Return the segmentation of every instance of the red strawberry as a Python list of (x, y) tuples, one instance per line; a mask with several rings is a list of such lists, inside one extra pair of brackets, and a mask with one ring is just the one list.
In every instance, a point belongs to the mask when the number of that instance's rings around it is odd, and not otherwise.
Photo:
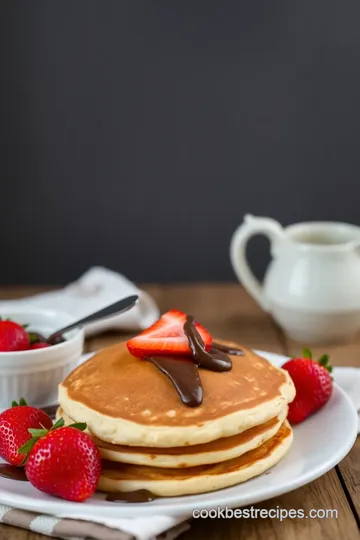
[(282, 367), (288, 371), (294, 383), (296, 390), (296, 395), (294, 401), (289, 404), (289, 409), (288, 418), (291, 423), (299, 423), (305, 420), (309, 416), (324, 406), (331, 396), (333, 385), (331, 374), (332, 368), (330, 364), (328, 355), (323, 355), (318, 362), (313, 360), (310, 350), (304, 349), (302, 357), (292, 359), (285, 363)]
[(47, 432), (43, 430), (31, 430), (34, 437), (21, 451), (25, 452), (32, 446), (29, 452), (25, 466), (26, 475), (31, 484), (42, 492), (71, 501), (81, 502), (92, 496), (96, 490), (101, 472), (101, 460), (99, 450), (87, 434), (79, 430), (86, 429), (86, 424), (75, 424), (71, 426), (63, 427), (64, 422), (61, 418), (55, 425), (51, 431)]
[[(191, 351), (189, 347), (188, 340), (184, 332), (183, 326), (186, 321), (186, 314), (180, 311), (172, 310), (166, 313), (150, 327), (140, 334), (127, 342), (127, 346), (131, 354), (137, 357), (144, 357), (154, 355), (172, 355), (191, 356)], [(211, 335), (200, 325), (196, 322), (195, 327), (200, 334), (204, 343), (206, 350), (210, 349), (212, 341)]]
[(31, 351), (33, 349), (39, 349), (46, 348), (50, 346), (48, 343), (40, 342), (36, 343), (30, 346)]
[(9, 320), (0, 320), (0, 351), (2, 352), (19, 351), (28, 349), (30, 343), (28, 335), (23, 326)]
[(19, 406), (14, 402), (13, 407), (5, 411), (0, 414), (0, 456), (10, 464), (18, 466), (23, 462), (25, 456), (18, 452), (18, 449), (31, 439), (31, 435), (28, 430), (29, 428), (38, 429), (42, 427), (49, 429), (52, 427), (52, 422), (48, 415), (43, 411), (26, 405), (25, 400), (21, 399)]

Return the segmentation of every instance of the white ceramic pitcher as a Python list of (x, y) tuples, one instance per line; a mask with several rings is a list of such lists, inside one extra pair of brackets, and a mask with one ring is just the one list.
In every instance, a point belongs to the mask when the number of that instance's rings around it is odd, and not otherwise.
[[(231, 263), (238, 278), (245, 288), (264, 310), (268, 311), (291, 338), (304, 344), (336, 343), (353, 338), (360, 328), (360, 228), (351, 224), (332, 222), (304, 222), (284, 228), (276, 221), (272, 219), (247, 215), (233, 236), (230, 248)], [(260, 284), (253, 274), (246, 260), (246, 245), (251, 236), (262, 234), (270, 238), (272, 261), (266, 272), (263, 284)]]

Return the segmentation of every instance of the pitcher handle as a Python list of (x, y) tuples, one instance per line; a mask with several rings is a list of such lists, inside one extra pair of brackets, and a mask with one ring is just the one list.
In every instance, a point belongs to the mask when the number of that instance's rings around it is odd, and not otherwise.
[(244, 219), (244, 223), (239, 226), (233, 235), (230, 246), (230, 260), (235, 273), (243, 285), (246, 290), (265, 311), (269, 310), (268, 303), (264, 293), (262, 284), (257, 280), (250, 268), (246, 256), (246, 247), (249, 240), (252, 236), (259, 234), (267, 236), (272, 244), (274, 240), (282, 235), (282, 226), (276, 221), (269, 218), (256, 217), (251, 215), (246, 215)]

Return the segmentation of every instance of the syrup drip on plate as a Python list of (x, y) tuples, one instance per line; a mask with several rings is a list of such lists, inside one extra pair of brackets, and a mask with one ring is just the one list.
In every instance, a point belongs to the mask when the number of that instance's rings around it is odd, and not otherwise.
[(28, 481), (28, 480), (26, 476), (24, 467), (16, 467), (12, 465), (8, 464), (0, 464), (0, 476), (9, 479), (20, 481)]
[(126, 492), (116, 492), (107, 494), (105, 500), (111, 502), (139, 503), (143, 503), (150, 502), (154, 500), (158, 497), (149, 491), (144, 489), (134, 491)]
[[(120, 492), (112, 493), (108, 493), (105, 500), (113, 502), (143, 503), (152, 501), (158, 497), (154, 494), (147, 490), (135, 490), (137, 491), (125, 492)], [(0, 476), (9, 479), (17, 481), (28, 481), (26, 476), (24, 467), (16, 467), (12, 465), (8, 464), (0, 464)]]

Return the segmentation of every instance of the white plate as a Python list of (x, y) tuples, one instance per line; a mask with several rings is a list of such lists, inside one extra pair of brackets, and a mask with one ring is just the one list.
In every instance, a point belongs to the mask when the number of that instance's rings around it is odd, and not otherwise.
[[(100, 500), (96, 496), (81, 504), (72, 503), (48, 496), (33, 488), (29, 483), (0, 478), (0, 503), (36, 512), (40, 512), (61, 517), (70, 517), (88, 519), (95, 515), (100, 515), (105, 518), (138, 517), (151, 514), (174, 515), (191, 515), (193, 509), (214, 508), (227, 506), (233, 508), (256, 503), (291, 491), (321, 476), (341, 461), (351, 448), (357, 436), (358, 417), (354, 407), (350, 400), (338, 386), (334, 384), (334, 389), (331, 399), (321, 410), (294, 429), (294, 442), (288, 454), (267, 473), (239, 485), (214, 492), (190, 496), (158, 499), (149, 503), (135, 504), (126, 503), (116, 504)], [(286, 361), (286, 357), (266, 352), (259, 353), (278, 366)]]

